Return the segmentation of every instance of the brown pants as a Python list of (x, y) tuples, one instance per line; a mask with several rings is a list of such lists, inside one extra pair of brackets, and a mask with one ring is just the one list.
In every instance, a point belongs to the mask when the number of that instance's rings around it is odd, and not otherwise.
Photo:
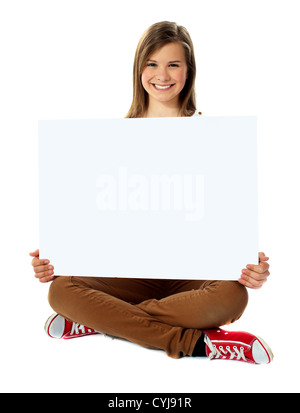
[(202, 333), (203, 329), (213, 328), (234, 322), (241, 316), (247, 304), (248, 296), (246, 288), (235, 281), (160, 280), (61, 276), (55, 279), (50, 286), (49, 295), (49, 303), (55, 311), (67, 319), (113, 336), (123, 338), (148, 348), (159, 349), (166, 351), (167, 355), (174, 358), (179, 358), (183, 356), (191, 356), (196, 343)]

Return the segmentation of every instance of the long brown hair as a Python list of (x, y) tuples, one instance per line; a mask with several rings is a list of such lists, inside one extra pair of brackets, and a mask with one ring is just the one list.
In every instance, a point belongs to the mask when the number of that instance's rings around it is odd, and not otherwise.
[(188, 32), (183, 26), (179, 26), (174, 22), (163, 21), (151, 25), (143, 34), (139, 42), (136, 50), (133, 68), (133, 98), (131, 106), (125, 118), (138, 118), (143, 117), (148, 107), (148, 94), (143, 87), (141, 80), (142, 72), (150, 56), (156, 51), (168, 43), (176, 42), (181, 44), (184, 49), (186, 61), (188, 68), (188, 77), (184, 87), (179, 96), (180, 108), (180, 116), (192, 116), (196, 110), (195, 86), (196, 67), (193, 44), (191, 38)]

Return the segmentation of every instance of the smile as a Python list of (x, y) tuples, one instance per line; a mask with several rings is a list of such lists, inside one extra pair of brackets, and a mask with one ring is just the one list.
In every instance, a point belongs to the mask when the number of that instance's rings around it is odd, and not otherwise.
[(151, 84), (153, 85), (155, 89), (160, 90), (167, 90), (174, 86), (174, 84), (167, 85), (163, 86), (164, 85)]

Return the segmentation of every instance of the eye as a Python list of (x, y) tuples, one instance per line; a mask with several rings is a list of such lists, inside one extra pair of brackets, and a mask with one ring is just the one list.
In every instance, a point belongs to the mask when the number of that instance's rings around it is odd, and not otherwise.
[(151, 63), (151, 62), (146, 65), (149, 67), (154, 67), (157, 65), (155, 63)]
[(171, 67), (179, 67), (179, 65), (174, 63), (169, 65)]

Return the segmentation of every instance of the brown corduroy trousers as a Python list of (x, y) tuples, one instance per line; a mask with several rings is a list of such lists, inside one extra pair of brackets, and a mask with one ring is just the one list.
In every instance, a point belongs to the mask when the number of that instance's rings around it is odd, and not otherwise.
[(234, 322), (241, 316), (248, 302), (248, 296), (246, 288), (236, 281), (217, 281), (171, 280), (86, 277), (62, 276), (55, 279), (52, 283), (49, 290), (49, 302), (54, 311), (71, 321), (74, 321), (109, 335), (125, 339), (148, 348), (164, 350), (168, 356), (175, 358), (192, 355), (196, 343), (202, 334), (202, 330), (217, 327)]

